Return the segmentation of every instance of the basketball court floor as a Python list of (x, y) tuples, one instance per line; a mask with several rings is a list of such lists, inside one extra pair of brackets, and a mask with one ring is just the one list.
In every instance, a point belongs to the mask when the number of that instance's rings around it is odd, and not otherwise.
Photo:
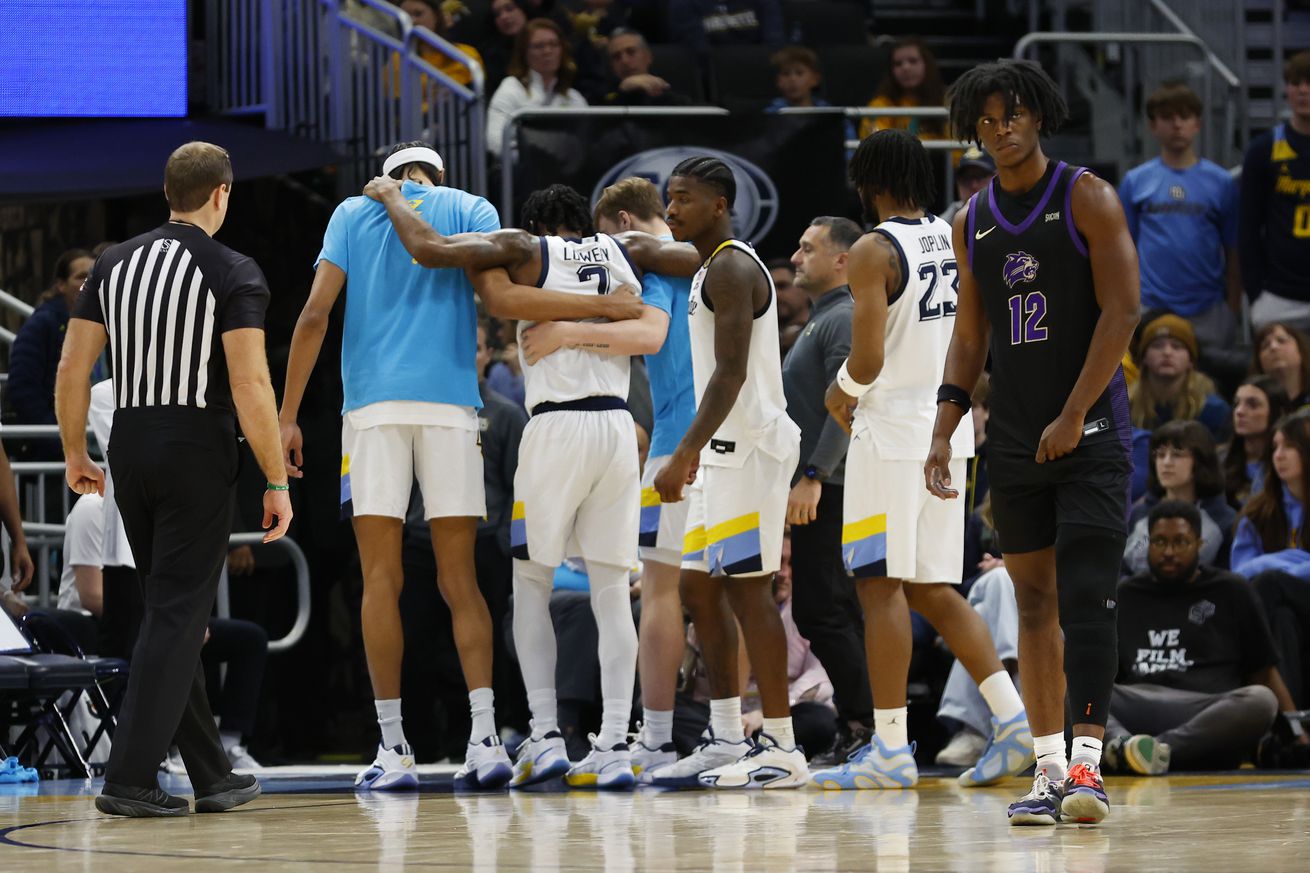
[[(926, 778), (916, 790), (901, 792), (657, 792), (606, 794), (544, 790), (487, 794), (453, 792), (449, 772), (427, 770), (420, 793), (405, 795), (356, 795), (347, 775), (261, 774), (265, 796), (235, 812), (160, 820), (111, 819), (95, 812), (92, 799), (99, 783), (69, 780), (30, 785), (0, 785), (0, 871), (44, 871), (208, 873), (212, 871), (449, 870), (741, 871), (966, 871), (970, 873), (1101, 873), (1105, 871), (1310, 871), (1310, 773), (1238, 773), (1146, 779), (1111, 778), (1108, 787), (1114, 807), (1110, 818), (1098, 827), (1009, 828), (1004, 807), (1027, 787), (1018, 780), (996, 789), (964, 791), (947, 778)], [(181, 795), (188, 792), (186, 780), (168, 776), (162, 786)]]

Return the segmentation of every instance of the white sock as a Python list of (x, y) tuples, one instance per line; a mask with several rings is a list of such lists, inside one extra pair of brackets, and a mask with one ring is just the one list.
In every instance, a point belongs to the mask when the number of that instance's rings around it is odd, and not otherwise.
[(400, 699), (390, 699), (386, 700), (375, 700), (375, 706), (379, 725), (381, 732), (382, 745), (388, 749), (407, 743), (403, 730)]
[(797, 748), (793, 727), (792, 717), (788, 716), (784, 718), (763, 718), (762, 723), (762, 733), (770, 736), (781, 749), (790, 750)]
[(1094, 769), (1099, 769), (1100, 765), (1103, 747), (1103, 741), (1090, 736), (1077, 736), (1073, 738), (1070, 760), (1071, 765), (1081, 763), (1086, 764)]
[(512, 623), (514, 642), (532, 716), (533, 726), (532, 737), (539, 740), (545, 733), (558, 730), (555, 684), (556, 654), (556, 640), (549, 608), (549, 601), (553, 583), (553, 569), (534, 562), (515, 559), (513, 563), (513, 585), (514, 599)]
[(901, 749), (909, 744), (908, 737), (908, 707), (902, 707), (894, 709), (874, 709), (875, 733), (881, 739), (884, 746), (889, 750)]
[(620, 566), (589, 561), (587, 565), (591, 607), (597, 624), (603, 712), (601, 726), (596, 742), (600, 749), (609, 749), (627, 740), (636, 676), (638, 638), (632, 612), (628, 569)]
[(731, 743), (739, 743), (745, 739), (742, 721), (741, 698), (737, 697), (710, 700), (710, 726), (716, 738)]
[(1024, 711), (1023, 702), (1008, 672), (1002, 669), (984, 679), (979, 685), (980, 692), (992, 713), (1002, 723), (1008, 722)]
[(558, 725), (556, 693), (554, 688), (529, 692), (527, 698), (531, 713), (532, 738), (540, 739), (547, 733), (559, 730)]
[(1034, 752), (1037, 758), (1036, 769), (1040, 771), (1045, 771), (1049, 779), (1056, 781), (1064, 778), (1067, 772), (1068, 764), (1064, 734), (1060, 733), (1034, 737)]
[(492, 689), (488, 687), (472, 689), (469, 694), (470, 708), (472, 720), (469, 744), (477, 743), (488, 737), (496, 735), (494, 708), (494, 694)]
[(242, 743), (242, 733), (233, 731), (220, 731), (220, 738), (222, 746), (226, 750)]
[(672, 741), (673, 718), (674, 714), (673, 710), (660, 711), (643, 708), (643, 725), (641, 741), (649, 748), (656, 749)]

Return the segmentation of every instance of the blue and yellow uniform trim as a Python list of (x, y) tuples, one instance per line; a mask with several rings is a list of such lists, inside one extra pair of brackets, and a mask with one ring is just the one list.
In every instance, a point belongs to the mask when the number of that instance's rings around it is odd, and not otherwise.
[(353, 516), (353, 505), (350, 472), (350, 454), (344, 454), (341, 461), (340, 484), (340, 520), (350, 520)]
[(510, 529), (511, 551), (511, 557), (522, 560), (529, 560), (526, 526), (526, 520), (525, 505), (523, 501), (514, 501), (512, 508)]
[(639, 532), (639, 546), (656, 547), (659, 529), (661, 500), (656, 489), (651, 487), (642, 489), (641, 494)]
[(842, 534), (842, 557), (848, 573), (857, 578), (877, 578), (887, 576), (887, 516), (883, 513), (854, 522), (844, 524)]

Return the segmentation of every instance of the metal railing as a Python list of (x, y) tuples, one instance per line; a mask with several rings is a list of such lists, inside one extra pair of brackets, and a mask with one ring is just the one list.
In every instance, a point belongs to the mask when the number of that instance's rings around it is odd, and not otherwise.
[[(38, 607), (49, 608), (57, 601), (57, 591), (51, 591), (53, 553), (60, 553), (62, 563), (66, 524), (47, 522), (49, 477), (57, 475), (62, 502), (61, 517), (66, 519), (71, 508), (71, 493), (63, 484), (66, 465), (62, 462), (15, 462), (11, 465), (26, 514), (35, 517), (23, 519), (23, 531), (36, 566), (34, 577)], [(287, 553), (295, 570), (297, 603), (296, 615), (290, 630), (280, 638), (269, 642), (269, 652), (283, 652), (297, 644), (306, 631), (310, 620), (311, 600), (309, 565), (303, 551), (294, 540), (284, 537), (267, 545)], [(58, 435), (57, 426), (7, 426), (2, 433), (6, 438)], [(230, 617), (229, 583), (225, 564), (221, 577), (216, 607), (218, 617)], [(228, 539), (231, 546), (261, 544), (264, 534), (260, 532), (233, 533)]]
[[(1228, 68), (1215, 58), (1219, 66), (1215, 67), (1211, 62), (1213, 55), (1204, 41), (1192, 33), (1165, 33), (1119, 32), (1086, 33), (1040, 32), (1027, 33), (1017, 41), (1013, 52), (1016, 58), (1025, 58), (1031, 49), (1040, 45), (1115, 45), (1119, 46), (1146, 45), (1187, 47), (1195, 51), (1201, 61), (1202, 99), (1208, 102), (1212, 91), (1212, 76), (1217, 70), (1226, 87), (1227, 92), (1224, 102), (1224, 120), (1219, 135), (1209, 128), (1202, 130), (1202, 151), (1213, 154), (1226, 166), (1233, 162), (1233, 136), (1236, 119), (1234, 92), (1240, 89), (1240, 83)], [(1132, 119), (1125, 119), (1125, 130), (1129, 124), (1136, 125), (1137, 114), (1134, 110)], [(1131, 82), (1132, 76), (1130, 72), (1127, 77)], [(1217, 151), (1215, 138), (1219, 139)]]
[[(393, 143), (420, 139), (431, 143), (444, 157), (450, 182), (473, 193), (486, 193), (483, 105), (485, 78), (480, 64), (426, 28), (415, 28), (406, 12), (384, 0), (356, 0), (348, 10), (340, 0), (234, 0), (208, 4), (208, 83), (211, 107), (226, 114), (264, 112), (268, 127), (335, 145), (344, 159), (339, 182), (346, 193), (354, 193), (379, 169), (381, 156)], [(435, 57), (467, 71), (468, 86), (460, 83), (428, 60)]]
[[(25, 319), (31, 316), (35, 308), (25, 301), (6, 291), (0, 289), (0, 310), (5, 310), (16, 314)], [(17, 334), (0, 326), (0, 342), (11, 346)]]

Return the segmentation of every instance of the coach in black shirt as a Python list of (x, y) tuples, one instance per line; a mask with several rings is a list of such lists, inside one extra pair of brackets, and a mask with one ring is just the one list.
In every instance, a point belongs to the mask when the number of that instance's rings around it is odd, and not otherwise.
[(1264, 615), (1249, 582), (1232, 573), (1200, 564), (1201, 520), (1196, 506), (1180, 501), (1162, 501), (1149, 514), (1148, 572), (1122, 582), (1118, 592), (1119, 677), (1112, 696), (1104, 759), (1108, 769), (1152, 775), (1172, 769), (1223, 769), (1238, 766), (1273, 724), (1280, 700), (1290, 706), (1290, 698), (1277, 669), (1277, 656)]
[(238, 457), (234, 410), (268, 483), (263, 500), (265, 542), (282, 537), (292, 517), (273, 395), (265, 356), (263, 322), (270, 291), (257, 264), (211, 239), (225, 219), (233, 176), (226, 150), (194, 141), (175, 150), (165, 168), (165, 193), (171, 212), (167, 224), (104, 251), (86, 281), (72, 312), (57, 378), (56, 403), (70, 486), (76, 493), (104, 492), (104, 474), (88, 455), (85, 436), (92, 366), (108, 344), (117, 407), (107, 455), (114, 474), (115, 497), (141, 578), (145, 609), (98, 810), (119, 816), (187, 815), (188, 803), (159, 789), (155, 773), (171, 742), (179, 747), (195, 792), (196, 812), (221, 812), (257, 797), (260, 785), (251, 777), (232, 774), (206, 698), (200, 653), (232, 527)]

